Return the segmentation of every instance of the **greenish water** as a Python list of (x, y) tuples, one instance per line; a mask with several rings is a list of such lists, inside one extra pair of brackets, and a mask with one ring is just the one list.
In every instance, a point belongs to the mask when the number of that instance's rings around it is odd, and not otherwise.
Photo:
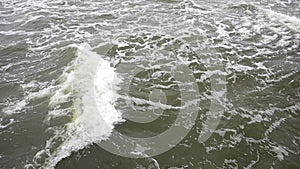
[(8, 1), (0, 1), (0, 168), (55, 168), (59, 169), (90, 168), (118, 169), (149, 168), (173, 169), (180, 168), (252, 168), (295, 169), (300, 168), (300, 46), (300, 2), (296, 0), (286, 1), (222, 1), (190, 0), (180, 1), (174, 0), (138, 1), (26, 1), (22, 0)]

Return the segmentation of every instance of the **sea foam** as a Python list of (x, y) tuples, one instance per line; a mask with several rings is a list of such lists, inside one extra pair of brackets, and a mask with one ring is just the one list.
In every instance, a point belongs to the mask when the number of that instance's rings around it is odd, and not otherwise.
[[(110, 66), (110, 62), (105, 60), (96, 53), (91, 50), (90, 46), (85, 44), (80, 46), (74, 45), (70, 46), (77, 48), (77, 57), (65, 70), (62, 76), (64, 80), (60, 85), (60, 87), (50, 99), (50, 106), (54, 107), (62, 103), (67, 100), (72, 100), (73, 104), (74, 116), (72, 120), (58, 131), (57, 131), (55, 135), (47, 141), (45, 148), (39, 151), (36, 155), (34, 161), (34, 166), (45, 168), (54, 168), (59, 161), (71, 155), (71, 153), (84, 148), (92, 144), (108, 138), (113, 130), (115, 124), (122, 121), (121, 113), (116, 110), (114, 106), (114, 102), (116, 98), (114, 87), (115, 82), (117, 82), (114, 68)], [(56, 140), (63, 140), (60, 144), (54, 147)], [(55, 110), (56, 114), (49, 112), (52, 116), (57, 114), (57, 110)], [(40, 160), (45, 161), (40, 164)], [(68, 89), (69, 92), (64, 92)]]

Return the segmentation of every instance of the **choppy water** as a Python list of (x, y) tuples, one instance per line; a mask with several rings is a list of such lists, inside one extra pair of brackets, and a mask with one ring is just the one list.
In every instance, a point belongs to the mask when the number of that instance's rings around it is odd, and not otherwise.
[[(74, 0), (60, 1), (34, 1), (16, 0), (12, 1), (0, 0), (0, 168), (147, 168), (272, 168), (276, 169), (300, 167), (300, 1), (296, 0), (257, 1), (251, 0), (238, 1), (206, 0), (163, 0), (147, 1), (143, 0), (119, 1)], [(144, 139), (156, 137), (163, 146), (157, 149), (138, 144), (130, 138)], [(180, 128), (166, 137), (160, 134), (170, 130), (174, 125)], [(105, 145), (115, 145), (113, 150), (109, 151)], [(174, 138), (181, 136), (178, 145)], [(143, 158), (126, 158), (130, 155)], [(183, 120), (178, 122), (178, 116), (182, 116)], [(163, 149), (167, 152), (155, 153)], [(210, 121), (211, 116), (217, 120)]]

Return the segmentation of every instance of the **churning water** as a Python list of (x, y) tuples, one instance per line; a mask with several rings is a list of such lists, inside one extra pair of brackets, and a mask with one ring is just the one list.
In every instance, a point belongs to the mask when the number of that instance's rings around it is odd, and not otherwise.
[(143, 168), (248, 168), (300, 168), (300, 0), (240, 0), (236, 1), (212, 0), (115, 0), (111, 1), (97, 0), (56, 0), (52, 1), (40, 0), (0, 0), (0, 168), (59, 168), (120, 168), (124, 169)]

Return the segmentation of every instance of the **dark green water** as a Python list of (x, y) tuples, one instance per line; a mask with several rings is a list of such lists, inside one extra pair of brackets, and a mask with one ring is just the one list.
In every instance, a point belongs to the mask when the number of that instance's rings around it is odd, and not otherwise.
[(203, 0), (187, 1), (167, 0), (145, 1), (98, 1), (94, 0), (82, 1), (29, 1), (19, 0), (9, 1), (1, 0), (0, 6), (0, 168), (48, 168), (67, 169), (81, 168), (128, 169), (159, 168), (166, 169), (189, 168), (213, 168), (300, 169), (300, 2), (296, 0), (257, 1), (251, 0), (239, 1)]

